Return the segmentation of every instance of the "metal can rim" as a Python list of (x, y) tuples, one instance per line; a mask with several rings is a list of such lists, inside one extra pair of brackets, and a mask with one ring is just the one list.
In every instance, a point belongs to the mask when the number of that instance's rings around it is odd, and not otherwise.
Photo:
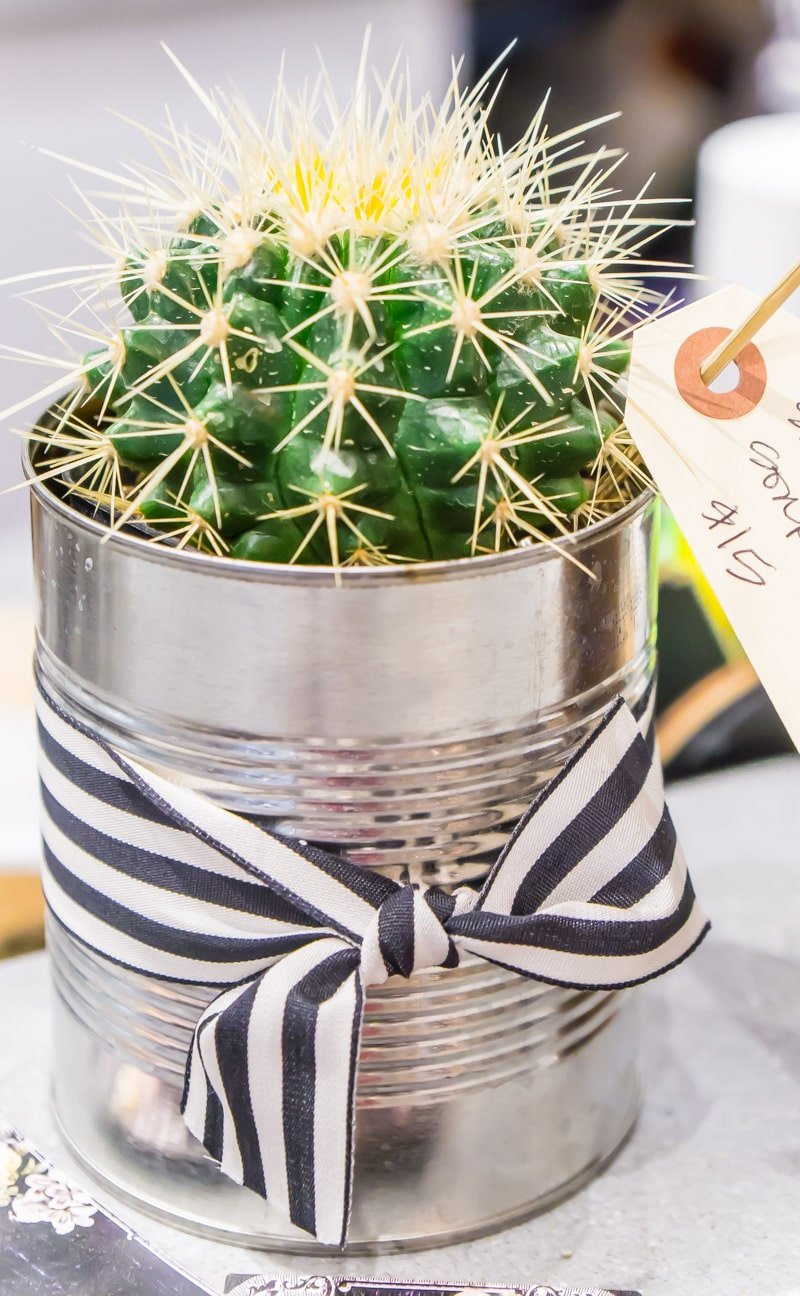
[[(37, 479), (34, 470), (35, 450), (27, 439), (21, 456), (25, 481), (45, 506), (91, 534), (107, 537), (108, 543), (134, 550), (144, 560), (158, 563), (166, 560), (184, 567), (204, 572), (210, 577), (230, 577), (263, 584), (297, 584), (310, 587), (331, 583), (333, 570), (330, 566), (268, 563), (179, 549), (167, 545), (155, 546), (147, 539), (129, 530), (110, 532), (106, 526), (73, 507), (54, 490), (50, 483)], [(461, 559), (435, 560), (378, 567), (347, 568), (337, 572), (337, 579), (345, 586), (445, 581), (476, 576), (520, 566), (533, 565), (552, 558), (556, 553), (566, 556), (578, 556), (583, 548), (653, 506), (656, 500), (656, 492), (648, 487), (616, 513), (569, 536), (555, 539), (551, 545), (539, 544), (495, 554), (478, 555)], [(55, 404), (47, 409), (37, 425), (44, 427), (53, 416)]]

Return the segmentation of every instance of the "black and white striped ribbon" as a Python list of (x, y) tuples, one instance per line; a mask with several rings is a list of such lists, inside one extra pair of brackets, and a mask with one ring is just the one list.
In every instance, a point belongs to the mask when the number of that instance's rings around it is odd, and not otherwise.
[(469, 953), (543, 982), (577, 988), (616, 988), (646, 981), (679, 962), (699, 943), (709, 926), (699, 909), (665, 801), (660, 766), (652, 748), (652, 696), (635, 716), (619, 698), (575, 756), (542, 792), (519, 823), (480, 892), (464, 887), (452, 894), (404, 885), (307, 845), (291, 842), (122, 756), (64, 712), (40, 682), (39, 719), (45, 895), (54, 917), (91, 949), (130, 969), (168, 980), (218, 986), (221, 992), (198, 1020), (187, 1065), (183, 1107), (186, 1124), (230, 1177), (256, 1191), (323, 1243), (339, 1245), (346, 1239), (351, 1196), (355, 1091), (365, 989), (392, 976), (455, 966)]

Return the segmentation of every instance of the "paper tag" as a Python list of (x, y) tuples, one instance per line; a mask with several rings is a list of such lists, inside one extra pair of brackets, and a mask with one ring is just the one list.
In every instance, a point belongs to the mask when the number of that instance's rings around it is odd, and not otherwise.
[(738, 382), (734, 390), (715, 394), (700, 378), (700, 364), (758, 302), (757, 296), (738, 286), (707, 297), (641, 328), (635, 333), (625, 421), (655, 480), (796, 745), (800, 747), (800, 367), (800, 318), (779, 311), (737, 357)]

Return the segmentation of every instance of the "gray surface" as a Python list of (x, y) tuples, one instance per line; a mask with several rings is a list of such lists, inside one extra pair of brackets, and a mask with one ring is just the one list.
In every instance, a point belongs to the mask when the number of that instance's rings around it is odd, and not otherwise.
[[(788, 758), (679, 786), (670, 799), (700, 897), (716, 926), (706, 945), (688, 963), (640, 994), (645, 1038), (646, 1106), (638, 1130), (613, 1167), (580, 1195), (545, 1216), (481, 1242), (426, 1253), (344, 1262), (341, 1272), (500, 1282), (558, 1281), (640, 1287), (650, 1296), (770, 1290), (771, 1296), (797, 1296), (800, 1268), (800, 1021), (799, 1006), (800, 964), (800, 759)], [(37, 954), (0, 968), (0, 1110), (62, 1165), (74, 1168), (54, 1129), (48, 1105), (48, 995), (45, 959)], [(255, 1254), (179, 1234), (125, 1209), (123, 1216), (152, 1242), (215, 1287), (230, 1270), (309, 1271), (309, 1263)]]

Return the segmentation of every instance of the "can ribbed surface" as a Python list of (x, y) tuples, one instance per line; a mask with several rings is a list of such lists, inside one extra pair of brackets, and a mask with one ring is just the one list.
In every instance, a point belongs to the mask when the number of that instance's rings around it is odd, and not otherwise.
[(472, 882), (486, 875), (513, 827), (543, 784), (550, 779), (588, 734), (615, 693), (622, 692), (632, 704), (644, 693), (652, 671), (652, 645), (646, 644), (617, 677), (571, 701), (571, 705), (538, 716), (533, 723), (432, 743), (385, 743), (379, 746), (323, 746), (308, 740), (265, 745), (231, 738), (222, 754), (178, 746), (174, 736), (149, 733), (141, 722), (121, 736), (120, 721), (97, 697), (89, 699), (61, 674), (43, 645), (38, 658), (63, 705), (76, 716), (102, 728), (105, 738), (164, 773), (178, 772), (195, 787), (232, 809), (267, 818), (277, 833), (347, 852), (351, 859), (400, 880), (455, 885)]
[[(357, 1091), (358, 1108), (390, 1107), (400, 1097), (411, 1106), (443, 1102), (451, 1091), (499, 1084), (524, 1072), (528, 1076), (585, 1043), (617, 1013), (624, 995), (543, 987), (509, 971), (472, 959), (448, 973), (419, 974), (410, 984), (398, 978), (368, 992)], [(168, 1088), (180, 1091), (194, 1023), (219, 991), (210, 988), (163, 982), (128, 971), (87, 950), (54, 922), (50, 922), (49, 947), (60, 990), (75, 1016), (89, 1032), (99, 1035), (118, 1060), (153, 1075)], [(186, 1134), (187, 1146), (202, 1151)]]
[[(615, 693), (635, 704), (649, 684), (654, 659), (655, 591), (653, 501), (645, 497), (612, 520), (581, 533), (565, 546), (575, 561), (548, 547), (456, 563), (344, 572), (340, 589), (325, 569), (290, 569), (166, 551), (124, 534), (112, 539), (41, 486), (33, 487), (32, 503), (39, 664), (60, 704), (114, 745), (235, 810), (267, 817), (280, 833), (334, 848), (402, 880), (460, 884), (479, 881), (535, 793), (581, 742)], [(359, 1071), (352, 1251), (424, 1246), (476, 1235), (542, 1209), (595, 1173), (629, 1131), (638, 1104), (632, 1000), (628, 995), (551, 989), (476, 961), (370, 991)], [(119, 969), (52, 930), (50, 940), (57, 990), (55, 1099), (64, 1131), (84, 1163), (126, 1197), (181, 1224), (244, 1243), (305, 1252), (320, 1248), (278, 1219), (258, 1197), (226, 1181), (184, 1130), (178, 1107), (191, 1027), (215, 991), (163, 983)]]
[[(638, 1100), (632, 996), (625, 993), (571, 991), (544, 987), (487, 964), (472, 960), (450, 973), (424, 973), (409, 983), (395, 978), (368, 994), (356, 1098), (356, 1179), (349, 1251), (381, 1251), (404, 1245), (424, 1246), (478, 1234), (546, 1207), (595, 1172), (621, 1143), (635, 1116)], [(186, 1130), (179, 1112), (184, 1063), (195, 1019), (216, 992), (209, 989), (164, 983), (124, 970), (89, 952), (52, 921), (47, 935), (57, 989), (56, 1102), (61, 1125), (87, 1167), (145, 1209), (250, 1245), (305, 1252), (314, 1249), (308, 1238), (276, 1218), (262, 1200), (225, 1179)]]

